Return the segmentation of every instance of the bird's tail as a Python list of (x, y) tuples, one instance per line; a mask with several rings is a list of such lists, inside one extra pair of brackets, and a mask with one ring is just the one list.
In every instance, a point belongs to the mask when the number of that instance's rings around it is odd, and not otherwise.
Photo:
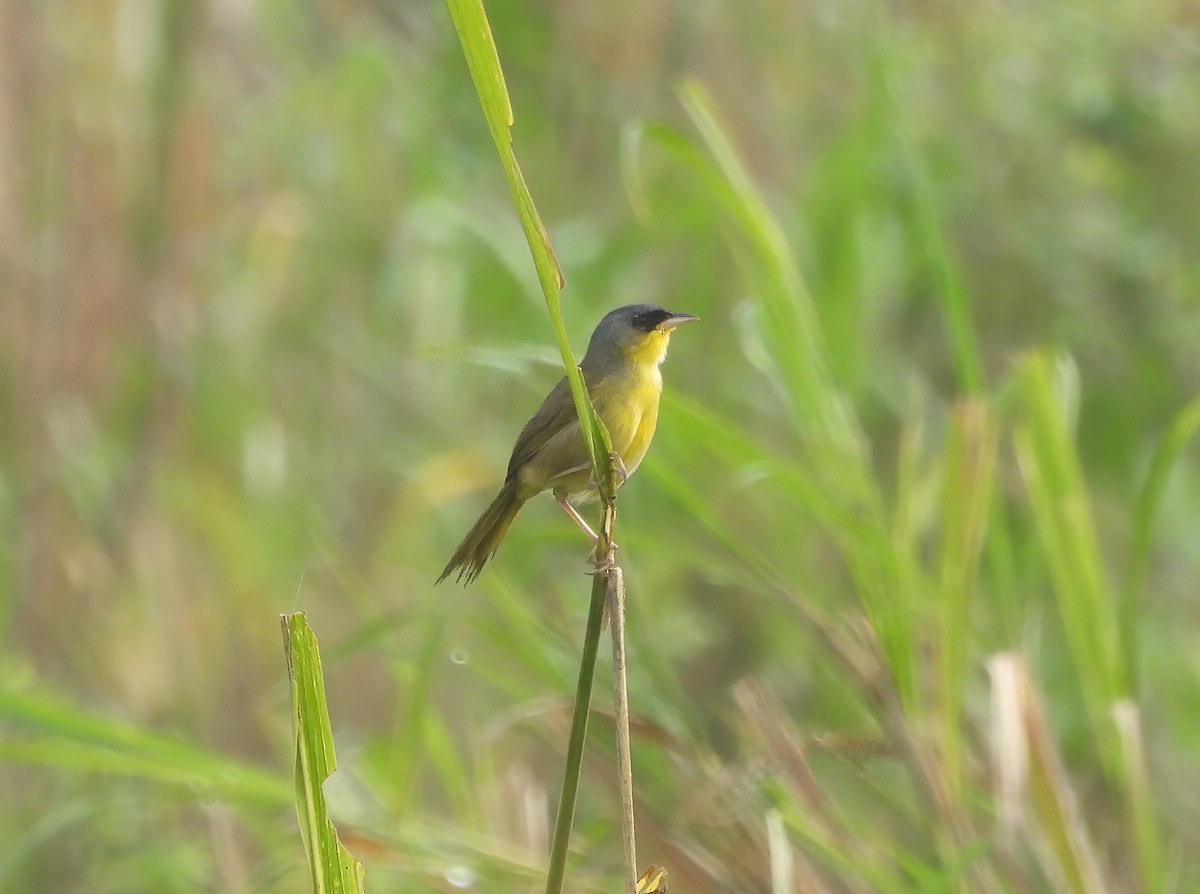
[(484, 511), (457, 548), (437, 580), (437, 584), (457, 571), (456, 579), (468, 584), (476, 578), (485, 564), (495, 553), (525, 501), (517, 494), (517, 483), (514, 478), (506, 482), (488, 508)]

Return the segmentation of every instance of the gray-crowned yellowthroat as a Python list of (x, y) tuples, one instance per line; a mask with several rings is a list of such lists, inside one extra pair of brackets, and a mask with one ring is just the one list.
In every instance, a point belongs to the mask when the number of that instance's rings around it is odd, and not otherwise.
[[(457, 571), (457, 579), (471, 583), (494, 554), (524, 503), (539, 493), (551, 489), (556, 500), (593, 541), (597, 538), (571, 504), (597, 498), (590, 461), (568, 382), (564, 376), (552, 390), (518, 436), (512, 452), (503, 486), (455, 551), (439, 577), (438, 583)], [(671, 312), (655, 305), (641, 304), (618, 307), (607, 314), (594, 330), (580, 368), (596, 413), (607, 428), (619, 471), (618, 485), (637, 469), (655, 433), (662, 383), (660, 367), (666, 355), (670, 334), (679, 325), (699, 319), (692, 314)]]

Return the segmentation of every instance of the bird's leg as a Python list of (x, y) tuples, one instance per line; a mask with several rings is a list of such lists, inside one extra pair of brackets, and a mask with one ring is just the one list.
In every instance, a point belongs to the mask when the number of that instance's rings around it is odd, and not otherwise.
[(591, 541), (593, 545), (593, 551), (588, 556), (593, 565), (593, 570), (587, 573), (592, 574), (605, 573), (615, 565), (617, 545), (614, 541), (610, 543), (606, 556), (601, 558), (596, 555), (596, 551), (599, 545), (599, 537), (577, 511), (568, 501), (565, 492), (556, 490), (553, 495), (561, 507)]
[(598, 536), (578, 512), (567, 500), (565, 492), (555, 490), (554, 495), (559, 504), (568, 515), (591, 541), (594, 545), (598, 540)]

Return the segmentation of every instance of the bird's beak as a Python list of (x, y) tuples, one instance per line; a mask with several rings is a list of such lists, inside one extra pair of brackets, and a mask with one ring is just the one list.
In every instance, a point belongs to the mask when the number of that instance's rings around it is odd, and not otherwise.
[(654, 327), (658, 330), (668, 332), (683, 324), (699, 320), (697, 316), (686, 313), (673, 313)]

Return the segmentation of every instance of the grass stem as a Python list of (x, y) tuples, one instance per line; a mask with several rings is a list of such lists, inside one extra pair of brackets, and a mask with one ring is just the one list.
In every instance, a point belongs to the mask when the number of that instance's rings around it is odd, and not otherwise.
[(625, 596), (622, 570), (618, 566), (609, 571), (607, 590), (608, 613), (611, 620), (612, 660), (618, 784), (621, 810), (623, 852), (625, 867), (625, 888), (627, 892), (635, 892), (638, 878), (636, 854), (632, 772), (624, 631)]
[[(608, 574), (597, 574), (594, 578), (587, 626), (584, 641), (568, 746), (566, 765), (551, 850), (550, 864), (547, 877), (546, 894), (560, 894), (563, 885), (566, 861), (576, 805), (583, 754), (589, 717), (591, 696), (599, 641), (602, 630), (608, 578)], [(612, 510), (606, 507), (605, 516)]]

